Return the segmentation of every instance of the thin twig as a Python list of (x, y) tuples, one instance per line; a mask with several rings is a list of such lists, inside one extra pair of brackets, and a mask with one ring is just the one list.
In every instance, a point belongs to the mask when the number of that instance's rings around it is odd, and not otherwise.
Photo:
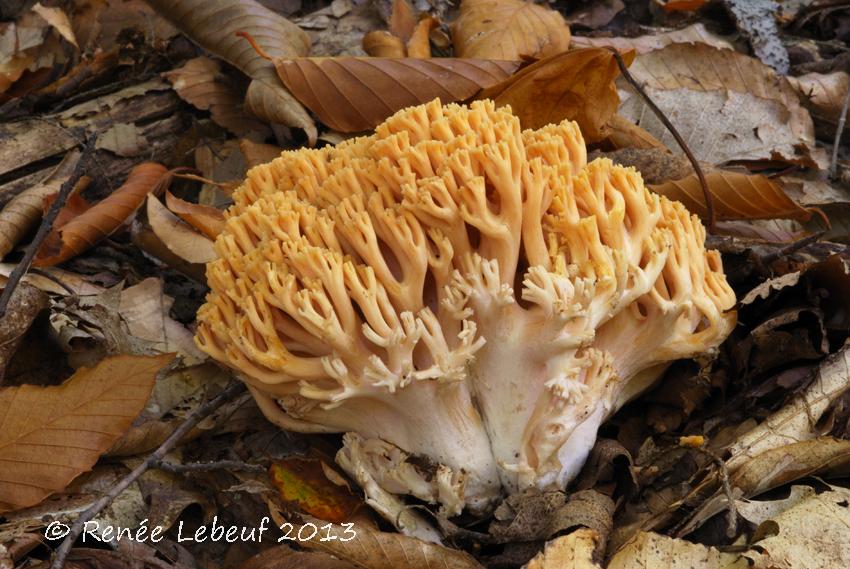
[(49, 233), (57, 216), (85, 171), (86, 158), (94, 151), (97, 135), (93, 134), (87, 141), (82, 156), (77, 164), (73, 173), (61, 186), (58, 194), (43, 219), (33, 240), (28, 246), (24, 256), (11, 273), (0, 297), (0, 319), (4, 316), (13, 292), (27, 272), (40, 246)]
[(186, 434), (200, 422), (214, 411), (244, 391), (246, 386), (238, 381), (227, 388), (217, 396), (198, 407), (187, 418), (162, 444), (131, 472), (121, 480), (76, 519), (63, 542), (57, 550), (50, 569), (62, 569), (71, 550), (77, 538), (81, 535), (87, 521), (89, 521), (106, 507), (119, 495), (157, 462), (161, 461), (166, 454), (176, 447)]
[(153, 463), (151, 467), (164, 471), (174, 473), (197, 472), (216, 470), (235, 470), (259, 473), (267, 472), (267, 468), (258, 464), (252, 464), (241, 461), (233, 460), (223, 460), (204, 463), (194, 463), (180, 464), (172, 463), (164, 460), (160, 460)]
[(700, 448), (699, 451), (710, 459), (718, 467), (718, 473), (726, 500), (728, 505), (727, 530), (727, 536), (731, 538), (737, 534), (737, 524), (738, 512), (734, 494), (731, 485), (728, 467), (723, 459), (713, 452), (705, 448)]
[(830, 179), (834, 179), (837, 172), (838, 152), (848, 112), (848, 107), (850, 107), (850, 88), (848, 88), (848, 92), (845, 96), (835, 135), (829, 171), (829, 175)]
[(826, 232), (821, 231), (795, 241), (780, 249), (762, 257), (759, 261), (766, 267), (783, 256), (787, 256), (804, 248), (818, 241)]
[(705, 176), (699, 163), (686, 143), (674, 126), (659, 107), (655, 104), (643, 88), (629, 72), (620, 54), (616, 48), (608, 46), (613, 55), (621, 73), (626, 80), (640, 95), (646, 103), (673, 136), (689, 160), (699, 180), (704, 196), (707, 213), (707, 231), (712, 234), (716, 232), (716, 216), (711, 193)]

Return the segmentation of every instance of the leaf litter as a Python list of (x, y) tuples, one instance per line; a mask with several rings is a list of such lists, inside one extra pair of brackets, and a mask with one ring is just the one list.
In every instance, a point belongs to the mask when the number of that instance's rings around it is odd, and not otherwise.
[[(96, 517), (104, 524), (137, 525), (146, 517), (172, 529), (163, 544), (121, 544), (112, 551), (75, 546), (67, 553), (69, 565), (127, 567), (133, 558), (146, 567), (454, 567), (834, 567), (848, 564), (846, 475), (850, 466), (850, 374), (848, 367), (850, 226), (846, 141), (841, 141), (833, 178), (828, 157), (848, 93), (847, 74), (835, 47), (847, 9), (800, 1), (776, 18), (743, 2), (710, 3), (669, 1), (533, 4), (517, 0), (463, 0), (457, 7), (443, 2), (332, 2), (79, 0), (38, 4), (0, 24), (0, 109), (24, 123), (0, 121), (0, 205), (1, 281), (17, 289), (0, 322), (3, 342), (0, 416), (8, 452), (1, 453), (0, 560), (5, 563), (47, 563), (46, 547), (35, 547), (49, 518), (71, 522), (141, 464), (148, 470)], [(227, 220), (224, 210), (248, 170), (302, 145), (329, 145), (372, 128), (398, 109), (439, 97), (445, 102), (490, 98), (513, 109), (527, 129), (566, 119), (577, 120), (593, 154), (636, 166), (651, 187), (706, 217), (703, 188), (674, 138), (622, 77), (608, 46), (621, 51), (632, 75), (677, 129), (702, 166), (719, 222), (708, 241), (719, 250), (739, 300), (739, 327), (716, 352), (671, 366), (655, 390), (636, 399), (605, 424), (581, 475), (563, 491), (512, 496), (482, 520), (466, 514), (445, 520), (433, 506), (392, 496), (366, 501), (360, 489), (376, 482), (366, 475), (348, 481), (328, 467), (340, 442), (329, 435), (297, 435), (269, 426), (250, 396), (237, 394), (212, 412), (204, 406), (229, 389), (232, 374), (208, 361), (192, 342), (195, 311), (206, 293), (204, 263), (216, 257), (213, 242)], [(265, 515), (298, 528), (356, 520), (358, 536), (352, 542), (308, 540), (262, 551), (243, 546), (176, 543), (175, 526), (221, 521), (250, 527)], [(66, 155), (87, 178), (69, 198), (36, 257), (37, 267), (20, 280), (11, 273), (28, 249), (46, 208), (71, 172), (53, 168)], [(66, 421), (67, 450), (45, 455), (37, 444), (51, 420)], [(115, 416), (95, 441), (83, 429), (108, 402)], [(375, 524), (369, 508), (396, 514), (398, 526), (421, 539)], [(97, 143), (82, 162), (73, 150), (97, 132)], [(193, 419), (199, 422), (169, 444), (171, 433)], [(79, 399), (84, 420), (62, 410)], [(163, 445), (173, 444), (158, 462), (148, 460)], [(23, 452), (25, 471), (7, 461)], [(109, 403), (116, 392), (129, 401)]]

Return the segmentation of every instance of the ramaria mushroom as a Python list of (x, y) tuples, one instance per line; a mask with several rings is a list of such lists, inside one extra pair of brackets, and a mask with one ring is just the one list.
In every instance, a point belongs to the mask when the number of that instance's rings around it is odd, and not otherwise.
[(368, 495), (410, 495), (441, 506), (445, 515), (484, 512), (505, 495), (530, 487), (563, 488), (579, 471), (595, 441), (598, 426), (625, 403), (652, 385), (671, 361), (715, 349), (735, 325), (734, 294), (726, 281), (718, 252), (704, 250), (704, 226), (681, 205), (647, 191), (637, 171), (600, 159), (587, 164), (585, 146), (576, 123), (568, 122), (524, 132), (508, 107), (496, 109), (491, 101), (442, 106), (436, 101), (398, 112), (369, 135), (331, 147), (284, 152), (280, 158), (250, 170), (215, 246), (220, 258), (208, 265), (209, 295), (198, 316), (197, 340), (201, 348), (242, 375), (268, 419), (294, 432), (349, 432), (337, 461), (365, 486)]

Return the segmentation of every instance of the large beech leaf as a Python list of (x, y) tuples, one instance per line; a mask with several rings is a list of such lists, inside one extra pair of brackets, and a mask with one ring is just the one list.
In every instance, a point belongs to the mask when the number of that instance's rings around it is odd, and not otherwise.
[(309, 53), (310, 41), (308, 35), (296, 25), (254, 0), (146, 0), (163, 16), (199, 45), (233, 65), (252, 78), (247, 104), (254, 114), (266, 120), (304, 129), (312, 142), (316, 136), (315, 124), (305, 110), (276, 79), (272, 65), (257, 52), (244, 37), (237, 36), (239, 32), (249, 35), (265, 53), (274, 58), (285, 58), (305, 56)]
[(277, 72), (286, 87), (330, 128), (343, 132), (358, 132), (373, 128), (398, 110), (427, 102), (439, 97), (443, 103), (468, 99), (484, 88), (492, 86), (504, 80), (518, 67), (519, 62), (448, 58), (419, 59), (403, 58), (334, 57), (320, 58), (276, 59)]
[(459, 17), (451, 26), (452, 37), (456, 55), (461, 57), (508, 60), (548, 57), (567, 50), (570, 42), (570, 30), (562, 16), (551, 8), (521, 0), (462, 0)]
[[(679, 43), (639, 56), (629, 68), (650, 98), (664, 111), (699, 161), (714, 164), (744, 160), (770, 160), (781, 159), (809, 164), (816, 158), (813, 122), (788, 81), (758, 60), (729, 49), (719, 49), (703, 44), (689, 44)], [(648, 131), (671, 149), (678, 147), (668, 130), (652, 112), (643, 98), (621, 80), (623, 103), (618, 112)]]
[(499, 84), (481, 91), (476, 97), (494, 99), (497, 105), (510, 105), (514, 113), (519, 117), (523, 128), (537, 129), (550, 123), (558, 123), (565, 119), (577, 121), (587, 142), (596, 142), (608, 136), (605, 127), (615, 114), (620, 103), (614, 81), (620, 72), (612, 53), (603, 48), (587, 48), (567, 52), (544, 59), (529, 66)]
[[(769, 219), (786, 218), (804, 221), (811, 217), (811, 211), (802, 207), (788, 197), (777, 183), (762, 175), (751, 175), (739, 172), (716, 170), (705, 174), (718, 220), (749, 219)], [(703, 192), (696, 174), (692, 174), (684, 178), (648, 186), (655, 192), (681, 202), (692, 212), (705, 219), (707, 213)]]
[(61, 386), (44, 387), (30, 386), (10, 387), (0, 390), (0, 512), (34, 506), (49, 495), (65, 488), (75, 477), (91, 468), (102, 454), (123, 434), (146, 405), (159, 370), (171, 362), (173, 353), (154, 356), (139, 356), (123, 355), (106, 358), (93, 368), (81, 368)]
[[(140, 207), (148, 193), (154, 190), (167, 174), (166, 168), (159, 164), (147, 162), (134, 167), (123, 185), (97, 204), (64, 223), (62, 212), (55, 225), (42, 244), (34, 260), (35, 266), (48, 266), (58, 264), (79, 254), (114, 232)], [(73, 201), (68, 202), (73, 205)]]

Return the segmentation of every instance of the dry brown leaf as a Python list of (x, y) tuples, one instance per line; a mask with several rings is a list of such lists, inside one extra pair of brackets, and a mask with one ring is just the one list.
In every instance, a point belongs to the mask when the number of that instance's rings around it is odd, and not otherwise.
[(426, 16), (418, 22), (411, 37), (407, 43), (407, 53), (408, 57), (417, 58), (431, 58), (430, 35), (431, 31), (438, 28), (440, 24), (439, 20), (430, 16)]
[(593, 555), (602, 537), (595, 530), (588, 528), (581, 528), (571, 533), (546, 542), (545, 549), (524, 565), (522, 569), (601, 569), (600, 565), (594, 562)]
[(166, 207), (191, 226), (211, 239), (215, 239), (224, 227), (225, 219), (223, 211), (215, 207), (189, 202), (176, 197), (168, 191), (166, 191)]
[(62, 490), (78, 475), (90, 469), (101, 455), (130, 425), (146, 404), (158, 372), (174, 359), (172, 353), (156, 356), (137, 356), (121, 355), (105, 359), (93, 368), (81, 368), (63, 385), (52, 387), (25, 386), (0, 389), (0, 464), (4, 474), (0, 483), (0, 511), (14, 510), (36, 504), (52, 493)]
[[(75, 294), (81, 296), (99, 294), (103, 292), (102, 288), (97, 285), (90, 283), (77, 274), (66, 271), (56, 267), (47, 267), (39, 271), (49, 276), (47, 277), (32, 272), (25, 275), (21, 282), (29, 284), (46, 292), (57, 295), (68, 295), (69, 291), (55, 281), (59, 281)], [(17, 265), (9, 263), (0, 263), (0, 285), (5, 285), (9, 276)]]
[[(784, 218), (805, 221), (811, 217), (811, 211), (801, 207), (786, 195), (779, 184), (762, 175), (751, 175), (740, 172), (716, 170), (704, 174), (710, 190), (717, 220), (747, 219), (751, 220)], [(692, 212), (705, 219), (706, 211), (704, 196), (698, 177), (695, 173), (683, 178), (649, 186), (653, 191), (683, 203)]]
[(0, 213), (0, 260), (4, 257), (36, 226), (42, 215), (42, 209), (45, 198), (58, 192), (62, 184), (67, 177), (60, 179), (50, 180), (32, 187), (26, 190), (11, 200)]
[[(68, 62), (69, 54), (59, 35), (59, 31), (54, 32), (53, 25), (33, 10), (24, 13), (16, 21), (0, 23), (0, 95), (10, 90), (27, 70), (34, 72)], [(16, 93), (20, 97), (25, 91)], [(0, 103), (6, 99), (0, 96)]]
[[(815, 147), (813, 122), (788, 81), (758, 60), (728, 49), (718, 49), (702, 44), (672, 44), (664, 48), (638, 57), (630, 67), (630, 72), (642, 85), (650, 97), (672, 121), (699, 161), (715, 164), (736, 160), (783, 159), (794, 162), (812, 164), (811, 153)], [(620, 108), (620, 114), (644, 128), (670, 148), (679, 148), (672, 136), (647, 106), (644, 100), (621, 80), (623, 102)]]
[(708, 547), (704, 545), (649, 532), (640, 532), (637, 536), (616, 553), (607, 565), (608, 569), (739, 569), (746, 569), (750, 566), (741, 555), (721, 552), (713, 547)]
[(408, 0), (392, 0), (392, 5), (390, 17), (388, 22), (389, 32), (406, 43), (411, 37), (417, 24), (417, 20), (413, 8)]
[[(829, 476), (846, 477), (850, 472), (850, 441), (837, 439), (830, 437), (823, 437), (772, 448), (745, 462), (729, 477), (734, 498), (750, 498), (792, 482), (811, 476)], [(727, 509), (729, 498), (720, 490), (703, 502), (687, 523), (679, 529), (678, 535), (687, 535), (715, 515)], [(717, 484), (716, 478), (711, 477), (693, 492), (698, 493), (704, 486)]]
[(819, 132), (831, 137), (837, 125), (850, 82), (850, 75), (843, 71), (836, 71), (828, 74), (810, 73), (796, 77), (788, 76), (788, 80), (801, 96), (805, 106), (809, 109), (819, 128)]
[(587, 48), (567, 52), (536, 62), (499, 84), (481, 91), (476, 97), (493, 99), (498, 106), (510, 105), (515, 115), (519, 117), (523, 128), (535, 129), (570, 118), (578, 123), (587, 142), (597, 142), (607, 135), (606, 126), (616, 112), (620, 100), (614, 82), (619, 73), (618, 66), (611, 52), (601, 48)]
[(346, 527), (333, 524), (330, 533), (340, 538), (336, 540), (321, 541), (319, 536), (299, 544), (303, 547), (327, 553), (365, 569), (403, 568), (410, 569), (431, 569), (438, 567), (457, 569), (482, 569), (481, 565), (466, 552), (396, 533), (373, 531), (362, 525), (356, 525), (355, 537), (350, 529), (346, 534)]
[(363, 37), (362, 46), (364, 51), (371, 57), (402, 58), (407, 56), (406, 46), (402, 40), (388, 31), (384, 30), (376, 30), (370, 32)]
[(246, 104), (257, 117), (270, 121), (304, 129), (312, 143), (318, 137), (315, 124), (302, 106), (277, 80), (272, 64), (257, 53), (244, 37), (236, 36), (237, 32), (248, 34), (266, 54), (274, 58), (286, 58), (306, 56), (309, 51), (309, 36), (297, 26), (254, 0), (147, 0), (159, 12), (199, 45), (230, 63), (253, 79), (246, 97)]
[(142, 223), (138, 219), (133, 221), (131, 228), (131, 239), (134, 245), (147, 254), (157, 259), (164, 265), (181, 273), (199, 283), (206, 283), (205, 272), (205, 265), (196, 263), (189, 263), (171, 251), (150, 227)]
[(459, 16), (451, 26), (455, 53), (458, 57), (502, 60), (539, 59), (558, 54), (568, 49), (570, 41), (570, 29), (559, 13), (545, 6), (519, 0), (462, 0)]
[(183, 359), (183, 365), (192, 365), (206, 360), (207, 356), (195, 345), (192, 334), (184, 325), (168, 316), (175, 299), (163, 293), (163, 281), (154, 277), (150, 277), (121, 291), (118, 306), (118, 312), (133, 337), (143, 341), (158, 353), (178, 353)]
[(249, 169), (250, 168), (268, 162), (280, 156), (283, 149), (274, 145), (254, 142), (248, 139), (243, 139), (239, 141), (239, 147), (242, 154)]
[(149, 224), (156, 235), (172, 253), (189, 263), (204, 264), (213, 261), (217, 256), (213, 247), (213, 241), (192, 229), (171, 212), (153, 195), (148, 195), (147, 214)]
[(320, 552), (311, 552), (295, 551), (285, 545), (281, 545), (266, 550), (250, 558), (240, 565), (238, 569), (357, 569), (354, 565)]
[(246, 115), (243, 108), (243, 98), (233, 86), (228, 84), (223, 78), (219, 63), (212, 59), (201, 56), (188, 61), (182, 66), (163, 74), (181, 98), (199, 109), (209, 111), (214, 122), (238, 136), (244, 136), (254, 131), (263, 139), (271, 133), (268, 126)]
[(154, 190), (167, 174), (167, 169), (159, 164), (149, 162), (140, 164), (133, 168), (124, 184), (103, 200), (65, 224), (54, 228), (47, 236), (39, 249), (34, 261), (34, 266), (48, 266), (58, 264), (79, 254), (114, 232), (141, 206), (148, 193)]
[(415, 59), (340, 57), (325, 58), (276, 59), (275, 63), (279, 76), (288, 89), (329, 127), (340, 132), (358, 132), (373, 128), (400, 109), (424, 103), (439, 98), (444, 103), (468, 99), (484, 88), (495, 85), (509, 76), (518, 66), (518, 62), (447, 58)]
[(571, 47), (601, 47), (610, 46), (622, 51), (633, 49), (642, 54), (661, 49), (673, 43), (699, 43), (709, 45), (716, 48), (734, 49), (733, 44), (723, 38), (708, 31), (702, 23), (695, 23), (682, 29), (631, 38), (625, 37), (600, 37), (572, 36)]

